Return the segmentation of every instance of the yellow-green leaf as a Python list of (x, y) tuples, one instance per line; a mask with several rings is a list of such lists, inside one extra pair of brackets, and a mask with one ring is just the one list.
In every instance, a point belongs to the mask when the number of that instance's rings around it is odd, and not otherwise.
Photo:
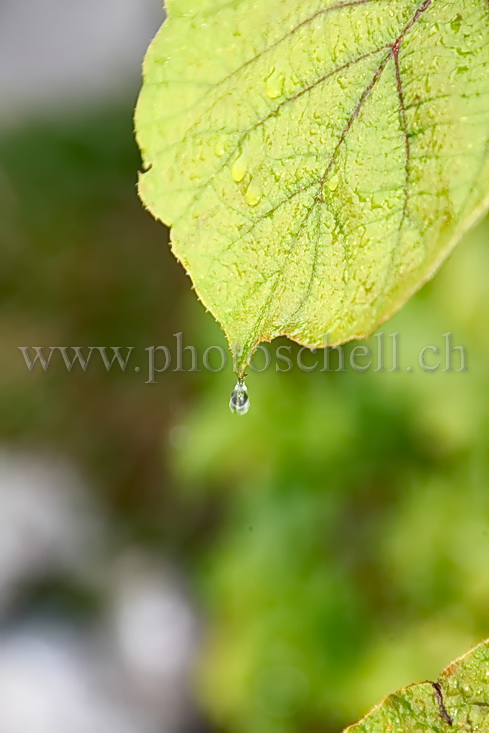
[(471, 224), (487, 210), (489, 199), (489, 0), (204, 0), (168, 0), (168, 18), (148, 51), (135, 124), (146, 170), (140, 181), (140, 195), (152, 213), (172, 228), (172, 249), (189, 273), (199, 297), (223, 327), (235, 357), (235, 370), (242, 375), (257, 344), (283, 334), (313, 348), (367, 335), (394, 312), (433, 272)]
[(456, 731), (470, 733), (487, 733), (489, 729), (489, 642), (486, 641), (447, 667), (436, 682), (426, 682), (408, 687), (388, 696), (364, 718), (358, 723), (347, 729), (347, 733), (447, 733), (451, 728)]

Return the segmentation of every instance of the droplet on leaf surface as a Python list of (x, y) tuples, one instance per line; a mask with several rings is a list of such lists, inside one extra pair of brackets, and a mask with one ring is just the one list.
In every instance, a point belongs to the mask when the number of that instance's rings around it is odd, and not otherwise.
[(249, 186), (245, 194), (245, 200), (249, 206), (256, 206), (260, 201), (262, 197), (262, 192), (260, 187), (255, 181), (251, 181)]
[(231, 172), (233, 179), (236, 183), (240, 183), (244, 178), (247, 172), (247, 163), (245, 155), (242, 153), (233, 164)]
[(339, 176), (337, 175), (332, 176), (327, 183), (328, 187), (330, 191), (334, 191), (338, 188), (339, 182)]
[(282, 95), (283, 85), (283, 76), (274, 69), (271, 74), (266, 81), (266, 88), (267, 96), (271, 99), (276, 99)]

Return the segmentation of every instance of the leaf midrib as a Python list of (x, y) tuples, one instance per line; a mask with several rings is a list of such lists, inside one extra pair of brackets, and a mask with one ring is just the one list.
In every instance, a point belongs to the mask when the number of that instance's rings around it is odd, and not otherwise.
[[(405, 121), (405, 108), (398, 59), (399, 54), (403, 40), (422, 15), (431, 5), (434, 0), (425, 0), (410, 20), (396, 39), (390, 46), (389, 52), (380, 63), (370, 83), (363, 92), (360, 99), (342, 131), (340, 137), (321, 178), (314, 183), (319, 183), (319, 189), (311, 205), (307, 210), (293, 239), (292, 244), (284, 258), (283, 266), (277, 271), (268, 296), (260, 311), (248, 340), (239, 350), (243, 353), (247, 353), (252, 350), (258, 341), (258, 335), (265, 320), (279, 284), (294, 252), (302, 230), (317, 205), (323, 202), (323, 190), (330, 171), (334, 164), (338, 153), (351, 128), (376, 85), (391, 58), (394, 58), (399, 99), (401, 120)], [(316, 272), (318, 252), (318, 244), (316, 240), (314, 249), (313, 262), (308, 287), (298, 307), (288, 318), (290, 324), (305, 304), (310, 296)], [(406, 170), (405, 199), (399, 232), (400, 236), (407, 211), (409, 192), (410, 144), (406, 127), (403, 131), (406, 143)], [(251, 292), (244, 297), (233, 311), (239, 310), (250, 296), (256, 294), (257, 288), (253, 288)], [(289, 201), (303, 189), (302, 188), (288, 196), (282, 203)], [(258, 289), (262, 287), (263, 282), (258, 285)]]

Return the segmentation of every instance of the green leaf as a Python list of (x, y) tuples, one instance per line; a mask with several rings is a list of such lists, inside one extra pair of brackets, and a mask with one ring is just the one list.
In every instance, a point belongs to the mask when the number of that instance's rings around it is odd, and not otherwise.
[(235, 357), (235, 370), (242, 375), (258, 343), (284, 335), (312, 348), (368, 335), (397, 309), (432, 274), (467, 229), (486, 211), (489, 201), (489, 5), (488, 0), (290, 0), (168, 0), (168, 18), (146, 54), (144, 83), (136, 114), (137, 133), (146, 171), (140, 179), (140, 194), (152, 213), (172, 228), (172, 249), (189, 273), (199, 297), (224, 328)]
[(426, 682), (408, 687), (388, 696), (364, 718), (358, 723), (348, 728), (348, 733), (425, 733), (429, 731), (436, 733), (447, 733), (450, 727), (457, 731), (476, 732), (483, 733), (489, 731), (489, 641), (486, 641), (447, 667), (443, 672), (437, 682)]

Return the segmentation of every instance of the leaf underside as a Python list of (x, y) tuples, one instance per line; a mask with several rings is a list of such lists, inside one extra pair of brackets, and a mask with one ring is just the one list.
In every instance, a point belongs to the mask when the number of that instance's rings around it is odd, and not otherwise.
[(486, 641), (447, 667), (443, 672), (437, 682), (428, 682), (408, 687), (388, 696), (364, 718), (358, 723), (347, 729), (344, 733), (447, 733), (451, 730), (472, 733), (487, 733), (489, 729), (489, 642)]
[(144, 82), (136, 113), (136, 127), (145, 169), (140, 181), (140, 196), (153, 215), (172, 227), (172, 249), (189, 274), (200, 299), (222, 325), (235, 358), (235, 370), (242, 375), (257, 344), (284, 334), (306, 346), (319, 347), (369, 335), (430, 276), (468, 228), (487, 210), (489, 200), (489, 0), (258, 0), (167, 0), (168, 18), (147, 52), (144, 69)]

